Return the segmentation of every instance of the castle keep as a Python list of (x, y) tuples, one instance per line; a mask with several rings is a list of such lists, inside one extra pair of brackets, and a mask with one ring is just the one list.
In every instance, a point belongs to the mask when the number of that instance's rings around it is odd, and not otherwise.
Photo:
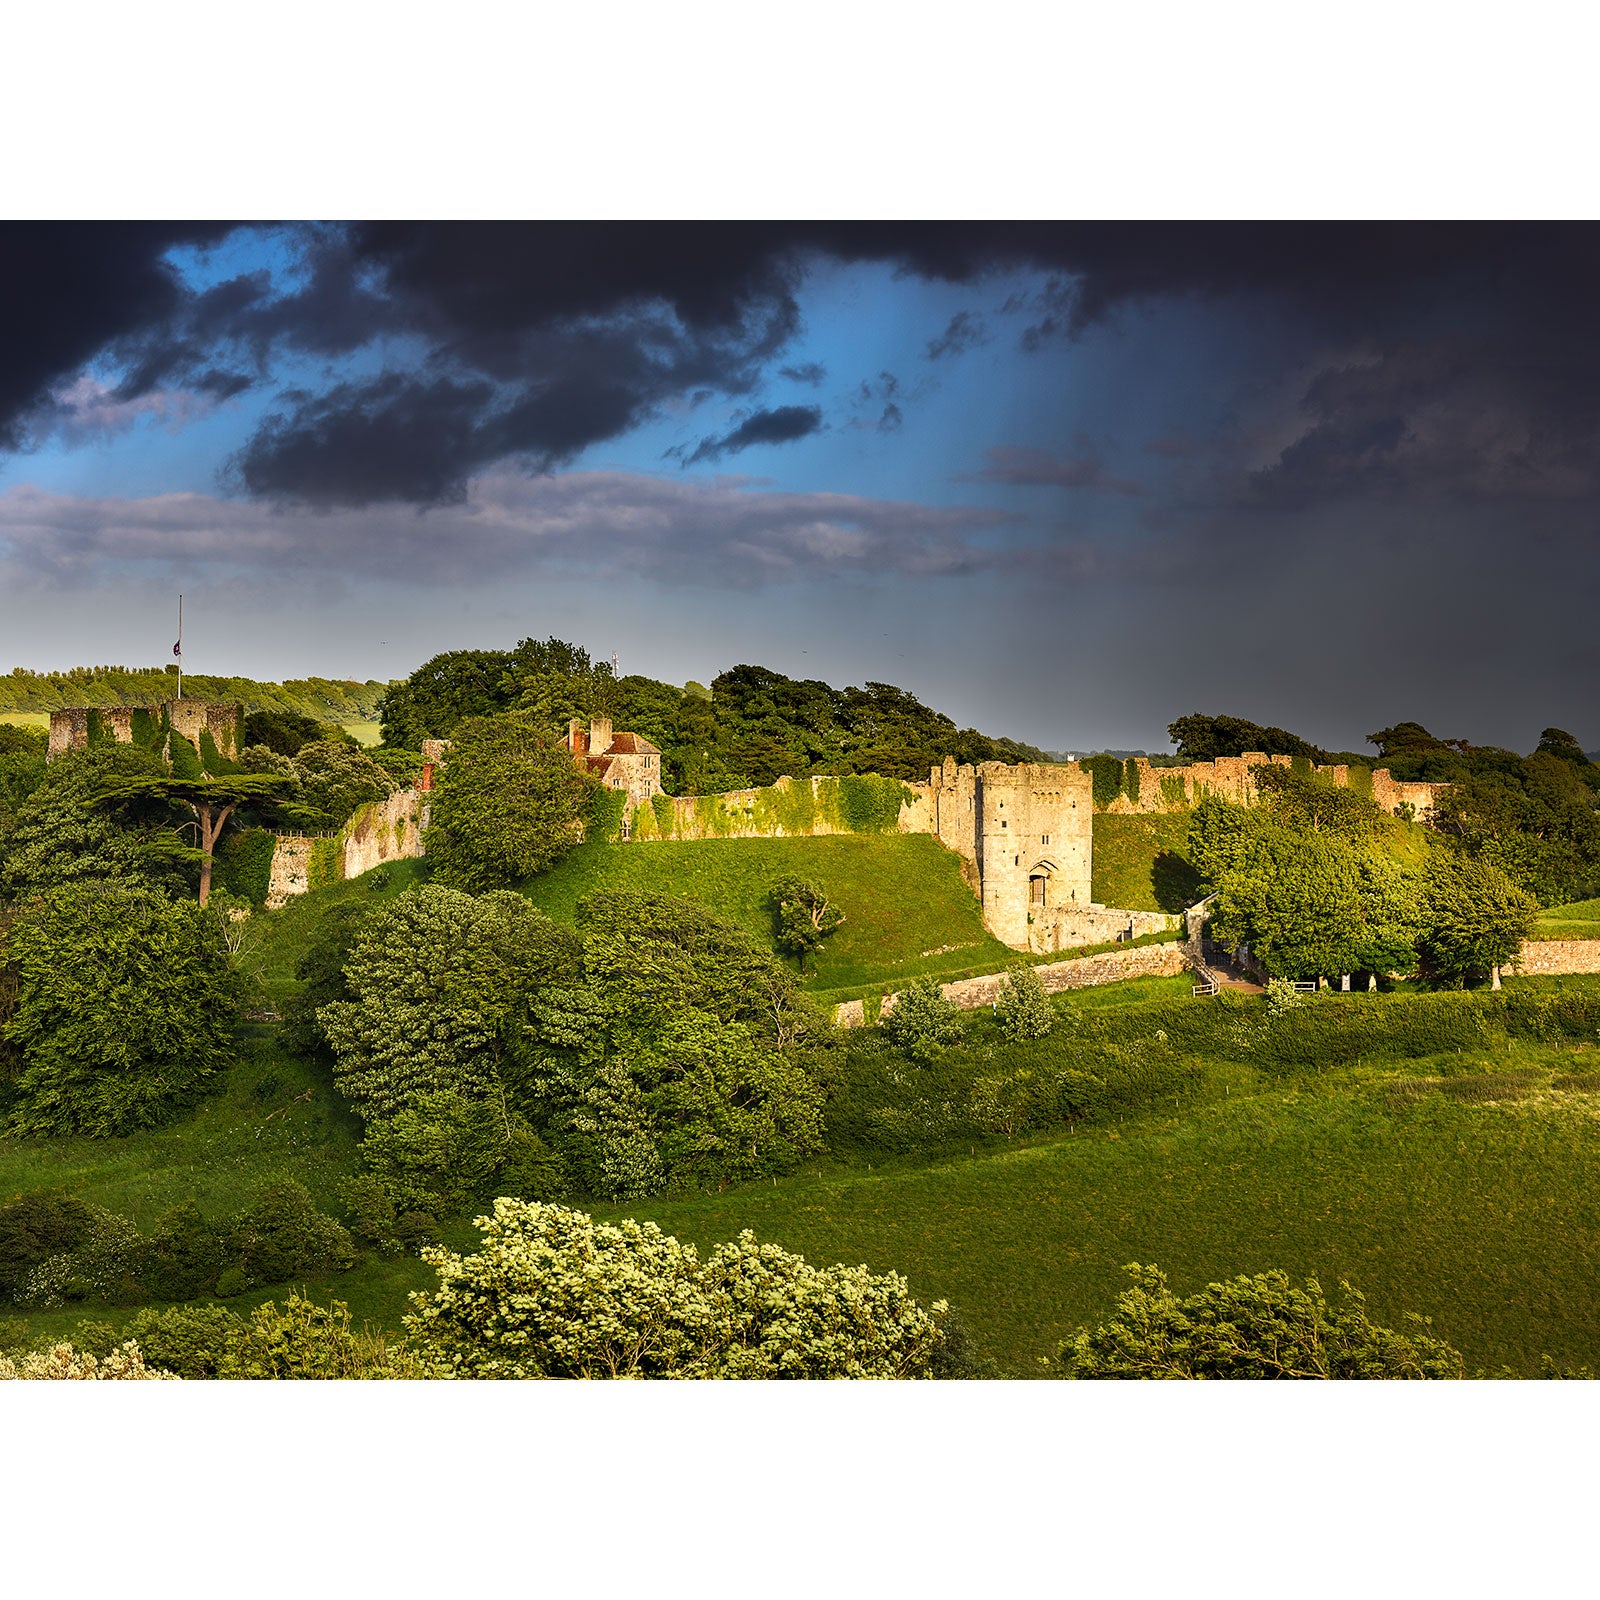
[(150, 747), (168, 732), (181, 736), (203, 755), (203, 740), (210, 739), (218, 754), (229, 760), (237, 759), (242, 741), (243, 713), (242, 706), (217, 704), (190, 698), (176, 698), (151, 707), (83, 707), (57, 708), (51, 712), (47, 760), (107, 739), (126, 744), (143, 743)]

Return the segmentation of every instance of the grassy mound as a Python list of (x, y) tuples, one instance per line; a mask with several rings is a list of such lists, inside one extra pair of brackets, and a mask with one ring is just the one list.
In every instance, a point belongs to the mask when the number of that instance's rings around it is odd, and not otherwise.
[(1100, 814), (1093, 818), (1092, 897), (1097, 903), (1125, 909), (1176, 912), (1195, 902), (1202, 894), (1196, 873), (1187, 858), (1188, 811), (1131, 816)]
[(1534, 937), (1541, 939), (1577, 940), (1600, 939), (1600, 898), (1554, 906), (1541, 913), (1536, 922)]
[(766, 942), (773, 937), (773, 919), (765, 899), (771, 882), (795, 874), (812, 879), (844, 910), (847, 920), (808, 967), (808, 987), (832, 991), (869, 983), (893, 984), (919, 975), (1001, 970), (1015, 956), (984, 929), (979, 902), (961, 877), (959, 858), (928, 836), (895, 834), (761, 840), (716, 840), (663, 844), (587, 844), (523, 888), (535, 905), (557, 920), (571, 921), (580, 898), (599, 891), (641, 891), (696, 899)]

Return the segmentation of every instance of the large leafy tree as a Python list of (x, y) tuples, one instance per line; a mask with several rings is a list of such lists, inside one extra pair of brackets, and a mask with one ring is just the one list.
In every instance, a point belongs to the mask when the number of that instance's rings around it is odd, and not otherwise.
[[(18, 901), (59, 886), (86, 883), (182, 890), (190, 856), (173, 831), (183, 817), (162, 796), (142, 786), (163, 775), (159, 759), (136, 746), (112, 744), (62, 756), (42, 772), (36, 785), (18, 802), (0, 839), (0, 901)], [(125, 791), (112, 803), (104, 799), (108, 787)]]
[(422, 1094), (448, 1090), (476, 1100), (500, 1095), (504, 1027), (515, 1006), (535, 983), (572, 976), (577, 969), (577, 940), (514, 893), (505, 891), (479, 896), (428, 884), (369, 912), (359, 923), (343, 974), (349, 999), (326, 1003), (318, 1013), (319, 1027), (335, 1054), (337, 1082), (360, 1115), (369, 1120), (393, 1117)]
[(1245, 719), (1230, 716), (1193, 713), (1176, 719), (1167, 729), (1180, 757), (1189, 762), (1214, 760), (1220, 757), (1236, 757), (1247, 753), (1276, 754), (1304, 757), (1319, 762), (1326, 761), (1326, 752), (1282, 728), (1259, 725)]
[(1493, 864), (1442, 847), (1432, 853), (1428, 869), (1424, 910), (1426, 929), (1419, 944), (1428, 971), (1447, 981), (1460, 981), (1483, 976), (1512, 961), (1531, 932), (1538, 903)]
[(87, 884), (51, 890), (16, 913), (4, 935), (3, 961), (16, 969), (15, 997), (3, 1033), (21, 1060), (8, 1087), (10, 1128), (25, 1134), (119, 1135), (163, 1122), (192, 1101), (229, 1056), (236, 992), (218, 919), (190, 902), (174, 902), (144, 889)]
[(111, 806), (126, 806), (132, 803), (165, 801), (183, 809), (192, 819), (182, 826), (193, 831), (200, 868), (198, 899), (202, 908), (209, 902), (216, 846), (227, 824), (241, 805), (282, 795), (290, 786), (289, 780), (274, 774), (231, 774), (214, 777), (185, 777), (174, 774), (112, 779), (100, 789), (100, 801)]
[(1082, 1379), (1461, 1379), (1462, 1356), (1432, 1332), (1429, 1320), (1409, 1314), (1403, 1331), (1376, 1324), (1367, 1315), (1362, 1295), (1344, 1284), (1342, 1304), (1329, 1302), (1315, 1278), (1298, 1289), (1284, 1272), (1275, 1270), (1212, 1284), (1186, 1298), (1175, 1295), (1158, 1267), (1133, 1264), (1126, 1268), (1134, 1284), (1119, 1297), (1113, 1319), (1064, 1343), (1057, 1354), (1066, 1377)]
[(427, 845), (436, 879), (442, 884), (477, 891), (506, 887), (546, 869), (580, 842), (585, 817), (598, 790), (598, 782), (577, 765), (568, 752), (521, 715), (470, 718), (457, 728), (448, 762), (440, 769)]
[(410, 1347), (437, 1376), (469, 1378), (928, 1378), (944, 1341), (945, 1302), (923, 1307), (900, 1276), (841, 1265), (820, 1268), (747, 1232), (705, 1257), (649, 1223), (598, 1224), (581, 1211), (502, 1198), (479, 1224), (484, 1236), (477, 1252), (464, 1257), (439, 1247), (422, 1252), (440, 1279), (434, 1291), (415, 1295), (406, 1322)]
[(512, 1040), (519, 1067), (515, 1088), (535, 1127), (564, 1157), (574, 1181), (587, 1192), (616, 1197), (644, 1195), (681, 1182), (714, 1183), (785, 1170), (819, 1145), (826, 1029), (796, 988), (794, 975), (754, 941), (694, 902), (619, 892), (591, 897), (580, 905), (581, 971), (574, 981), (541, 986), (530, 994), (522, 1025)]

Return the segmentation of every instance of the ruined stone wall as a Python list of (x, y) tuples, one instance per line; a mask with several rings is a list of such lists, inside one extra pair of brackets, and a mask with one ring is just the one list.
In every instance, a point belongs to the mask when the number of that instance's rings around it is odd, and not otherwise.
[[(1173, 942), (1040, 965), (1034, 968), (1048, 994), (1123, 981), (1135, 977), (1177, 975), (1191, 966), (1187, 946)], [(974, 1009), (995, 1003), (1005, 988), (1007, 973), (1001, 972), (940, 985), (945, 997), (964, 1009)], [(838, 1005), (835, 1020), (840, 1027), (863, 1025), (864, 1002), (857, 1000)], [(879, 1017), (892, 1013), (897, 996), (885, 995), (880, 1006)]]
[[(781, 775), (771, 787), (731, 791), (714, 795), (654, 796), (647, 803), (630, 805), (624, 823), (624, 838), (633, 842), (678, 842), (717, 838), (734, 839), (831, 836), (854, 832), (841, 808), (838, 791), (839, 779), (830, 777), (794, 778)], [(923, 811), (916, 798), (901, 803), (895, 830), (902, 832), (932, 831), (920, 821)], [(926, 786), (906, 784), (899, 787), (914, 792)]]
[(428, 817), (427, 796), (414, 789), (406, 789), (360, 808), (331, 840), (297, 835), (279, 836), (273, 856), (266, 906), (270, 909), (280, 906), (289, 898), (309, 891), (312, 857), (331, 842), (338, 879), (356, 877), (386, 862), (422, 857)]
[(305, 836), (285, 837), (280, 836), (277, 841), (271, 865), (268, 891), (265, 903), (267, 909), (276, 909), (288, 899), (308, 892), (310, 861), (316, 840)]
[(1600, 940), (1551, 940), (1547, 941), (1528, 941), (1523, 945), (1514, 969), (1520, 975), (1600, 974)]
[(1164, 913), (1115, 908), (1092, 904), (1088, 906), (1030, 907), (1030, 946), (1036, 953), (1085, 945), (1135, 939), (1150, 934), (1178, 929), (1182, 922), (1182, 917)]
[(238, 757), (243, 718), (242, 707), (236, 704), (217, 704), (189, 698), (171, 700), (152, 707), (117, 706), (96, 708), (84, 707), (58, 708), (52, 711), (47, 757), (50, 761), (69, 750), (80, 750), (87, 747), (91, 717), (98, 718), (103, 733), (123, 744), (133, 743), (133, 718), (141, 711), (157, 718), (165, 711), (172, 731), (184, 736), (199, 752), (202, 732), (209, 732), (220, 755), (232, 761)]
[[(1174, 767), (1154, 767), (1145, 757), (1132, 758), (1138, 779), (1138, 801), (1125, 792), (1104, 808), (1107, 813), (1127, 815), (1166, 812), (1187, 808), (1210, 796), (1245, 805), (1254, 804), (1257, 797), (1251, 770), (1260, 765), (1292, 766), (1289, 755), (1246, 754)], [(1445, 785), (1394, 780), (1385, 767), (1370, 772), (1370, 796), (1386, 813), (1397, 814), (1403, 805), (1411, 806), (1418, 820), (1425, 820), (1431, 812), (1435, 797)], [(1311, 769), (1342, 787), (1353, 787), (1366, 792), (1368, 769), (1339, 764)]]

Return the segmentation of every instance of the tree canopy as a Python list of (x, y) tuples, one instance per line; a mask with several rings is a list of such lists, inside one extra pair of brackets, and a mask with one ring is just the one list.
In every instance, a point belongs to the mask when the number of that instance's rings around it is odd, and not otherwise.
[(435, 877), (442, 884), (472, 890), (489, 890), (525, 880), (553, 864), (578, 843), (599, 787), (596, 780), (574, 762), (569, 752), (520, 714), (468, 718), (456, 730), (450, 759), (439, 772), (427, 842)]
[(406, 1321), (409, 1347), (437, 1376), (467, 1378), (706, 1378), (780, 1379), (928, 1377), (942, 1346), (947, 1304), (920, 1305), (898, 1274), (873, 1275), (863, 1266), (818, 1267), (747, 1232), (705, 1256), (647, 1222), (600, 1223), (570, 1208), (502, 1198), (476, 1223), (484, 1237), (476, 1253), (464, 1256), (436, 1246), (421, 1252), (440, 1278), (436, 1290), (414, 1294)]
[(1410, 1313), (1401, 1332), (1372, 1322), (1361, 1295), (1344, 1283), (1342, 1304), (1329, 1303), (1316, 1278), (1297, 1289), (1286, 1273), (1276, 1270), (1214, 1283), (1180, 1300), (1158, 1267), (1133, 1264), (1125, 1268), (1134, 1283), (1119, 1296), (1113, 1319), (1062, 1344), (1057, 1355), (1065, 1376), (1080, 1379), (1454, 1379), (1463, 1377), (1462, 1356), (1431, 1331), (1430, 1321)]
[(21, 1058), (4, 1090), (9, 1128), (30, 1135), (77, 1133), (108, 1137), (159, 1124), (193, 1101), (228, 1056), (236, 998), (229, 958), (216, 917), (190, 902), (173, 902), (147, 889), (84, 883), (45, 892), (15, 914), (0, 944), (0, 965), (13, 962), (18, 973), (14, 1001), (0, 1031)]

